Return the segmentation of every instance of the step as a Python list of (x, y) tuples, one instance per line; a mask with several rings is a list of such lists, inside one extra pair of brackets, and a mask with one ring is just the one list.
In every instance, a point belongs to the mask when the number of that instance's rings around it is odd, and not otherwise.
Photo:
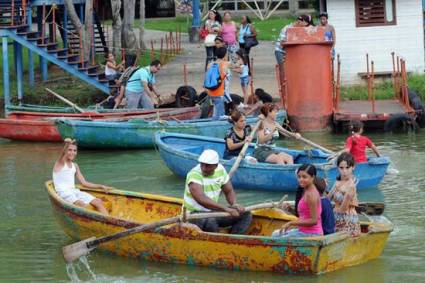
[(98, 77), (100, 75), (104, 74), (104, 72), (99, 72), (95, 73), (89, 73), (88, 75), (91, 77)]
[(96, 65), (95, 66), (79, 67), (78, 68), (79, 71), (83, 71), (89, 73), (94, 73), (96, 72), (98, 67), (100, 66)]
[(61, 55), (56, 57), (59, 59), (64, 60), (68, 60), (72, 58), (74, 59), (79, 58), (79, 55), (77, 54), (65, 54), (67, 55)]
[[(30, 37), (32, 38), (27, 38), (28, 41), (38, 41), (36, 42), (40, 41), (41, 42), (42, 41), (42, 37)], [(46, 42), (48, 42), (48, 38), (46, 36), (45, 41)]]
[(51, 50), (56, 48), (58, 44), (59, 43), (54, 43), (46, 42), (48, 43), (41, 44), (37, 44), (38, 47), (50, 49)]
[(59, 49), (50, 49), (46, 51), (49, 53), (55, 53), (59, 56), (60, 55), (66, 55), (68, 51), (68, 48), (63, 48)]
[(20, 32), (17, 32), (18, 35), (27, 37), (28, 38), (32, 38), (30, 37), (34, 38), (32, 37), (38, 36), (40, 35), (38, 31), (24, 31)]
[(0, 24), (0, 29), (17, 29), (22, 27), (26, 27), (28, 26), (20, 23), (12, 25), (5, 23), (7, 24), (2, 25), (4, 24)]

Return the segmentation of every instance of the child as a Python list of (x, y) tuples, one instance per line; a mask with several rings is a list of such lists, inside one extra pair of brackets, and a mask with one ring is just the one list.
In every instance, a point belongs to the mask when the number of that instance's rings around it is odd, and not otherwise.
[(236, 53), (237, 59), (237, 63), (233, 70), (239, 74), (241, 86), (244, 99), (244, 104), (247, 105), (248, 103), (247, 87), (248, 87), (250, 81), (249, 74), (249, 69), (247, 59), (245, 55), (243, 50), (239, 49)]
[(107, 186), (93, 183), (86, 181), (77, 164), (73, 162), (77, 154), (77, 146), (75, 141), (68, 138), (64, 140), (65, 145), (59, 158), (55, 163), (53, 170), (53, 181), (57, 194), (64, 200), (75, 205), (85, 207), (91, 204), (101, 213), (107, 215), (108, 213), (101, 200), (85, 192), (80, 191), (79, 189), (75, 188), (75, 176), (82, 185), (88, 188), (100, 188), (107, 191), (113, 188)]
[(113, 54), (111, 53), (109, 53), (107, 59), (105, 67), (105, 75), (106, 79), (110, 80), (114, 80), (118, 78), (119, 78), (120, 74), (119, 72), (122, 72), (124, 68), (125, 61), (117, 65)]
[(359, 236), (361, 232), (360, 227), (359, 219), (355, 208), (358, 204), (356, 189), (356, 184), (353, 173), (355, 162), (353, 156), (349, 153), (344, 152), (337, 158), (337, 165), (340, 176), (338, 176), (334, 186), (328, 195), (328, 198), (335, 203), (334, 211), (335, 219), (335, 228), (336, 232), (342, 231), (346, 231), (354, 237)]
[(310, 164), (304, 164), (297, 169), (297, 176), (300, 188), (303, 190), (303, 194), (297, 205), (297, 209), (299, 213), (299, 217), (298, 220), (288, 222), (280, 229), (276, 230), (272, 233), (272, 237), (306, 237), (319, 236), (323, 235), (321, 216), (322, 209), (320, 197), (314, 183), (317, 173), (315, 166)]
[(376, 156), (381, 157), (376, 147), (368, 137), (362, 136), (363, 130), (363, 123), (360, 121), (352, 121), (350, 127), (352, 135), (346, 139), (345, 152), (352, 154), (356, 163), (367, 162), (366, 151), (366, 146), (372, 149), (376, 155)]
[[(324, 179), (316, 176), (314, 182), (315, 186), (321, 197), (321, 203), (322, 207), (321, 218), (323, 233), (325, 235), (331, 234), (335, 232), (335, 218), (332, 205), (330, 201), (327, 197), (325, 193), (327, 185)], [(300, 186), (297, 190), (295, 200), (295, 215), (299, 216), (297, 208), (299, 202), (303, 195), (303, 190)]]

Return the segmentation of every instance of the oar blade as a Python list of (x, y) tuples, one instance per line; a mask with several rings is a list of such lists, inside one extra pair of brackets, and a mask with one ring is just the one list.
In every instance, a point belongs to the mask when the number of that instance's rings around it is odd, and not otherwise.
[(96, 247), (87, 248), (87, 243), (92, 241), (96, 239), (96, 237), (92, 237), (81, 241), (65, 246), (62, 248), (63, 256), (66, 261), (66, 262), (71, 263), (82, 256), (87, 255), (90, 251), (94, 249)]

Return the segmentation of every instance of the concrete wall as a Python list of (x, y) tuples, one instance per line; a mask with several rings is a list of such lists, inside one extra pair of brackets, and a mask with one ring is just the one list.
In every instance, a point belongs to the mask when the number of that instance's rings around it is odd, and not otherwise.
[(353, 84), (361, 82), (358, 72), (366, 72), (366, 59), (365, 54), (369, 52), (369, 56), (375, 63), (375, 71), (392, 71), (391, 51), (394, 52), (405, 59), (408, 71), (420, 73), (424, 73), (424, 33), (422, 7), (422, 0), (396, 0), (396, 25), (367, 27), (356, 27), (355, 14), (355, 5), (354, 0), (327, 0), (327, 9), (329, 16), (329, 22), (335, 27), (337, 40), (336, 51), (341, 57), (342, 64), (341, 68), (342, 84)]

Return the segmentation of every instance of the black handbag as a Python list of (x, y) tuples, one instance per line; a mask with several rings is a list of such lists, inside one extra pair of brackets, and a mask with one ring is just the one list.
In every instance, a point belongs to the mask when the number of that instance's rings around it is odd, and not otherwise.
[(251, 48), (258, 45), (259, 43), (257, 39), (255, 38), (257, 37), (246, 37), (245, 40), (245, 48)]

